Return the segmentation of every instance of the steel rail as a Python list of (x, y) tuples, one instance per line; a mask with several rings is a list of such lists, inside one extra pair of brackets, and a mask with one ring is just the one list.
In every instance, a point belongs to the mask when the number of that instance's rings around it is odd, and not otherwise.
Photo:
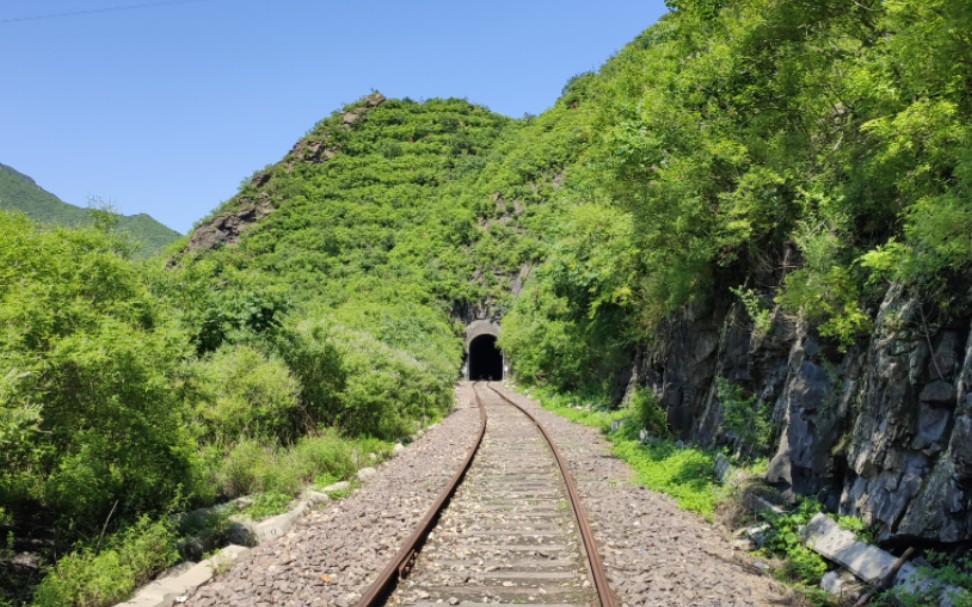
[(580, 496), (566, 463), (552, 439), (537, 419), (529, 412), (497, 389), (487, 382), (487, 386), (504, 400), (518, 409), (532, 421), (546, 440), (556, 460), (566, 487), (574, 515), (583, 543), (601, 607), (617, 607), (618, 603), (614, 594), (611, 590), (607, 578), (607, 574), (602, 563), (595, 538), (581, 501)]
[(487, 419), (486, 410), (478, 393), (473, 386), (473, 392), (480, 410), (480, 429), (477, 437), (467, 454), (465, 459), (452, 478), (448, 486), (442, 491), (433, 505), (393, 559), (379, 575), (356, 604), (356, 607), (379, 607), (394, 588), (400, 578), (407, 574), (411, 567), (417, 553), (434, 527), (439, 516), (448, 504), (467, 472), (482, 442), (486, 431)]

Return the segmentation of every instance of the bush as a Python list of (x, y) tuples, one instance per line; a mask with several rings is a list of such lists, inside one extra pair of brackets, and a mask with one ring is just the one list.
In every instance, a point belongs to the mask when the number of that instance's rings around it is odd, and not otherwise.
[(283, 355), (301, 383), (301, 399), (311, 419), (319, 425), (336, 426), (351, 436), (369, 435), (384, 439), (398, 439), (411, 434), (417, 422), (438, 418), (452, 403), (451, 387), (430, 368), (409, 355), (378, 340), (367, 333), (348, 329), (324, 319), (307, 320), (288, 328), (281, 342)]
[(288, 454), (288, 465), (296, 470), (300, 477), (307, 481), (314, 481), (323, 476), (339, 479), (351, 478), (359, 467), (359, 459), (356, 455), (353, 443), (340, 437), (336, 430), (328, 429), (318, 435), (303, 437)]
[(656, 436), (666, 436), (670, 434), (667, 415), (659, 400), (655, 394), (649, 390), (642, 388), (637, 388), (633, 393), (630, 404), (631, 409), (634, 414), (635, 421), (639, 428), (644, 428)]
[(164, 509), (190, 479), (194, 447), (185, 428), (186, 408), (179, 389), (188, 352), (187, 336), (177, 329), (167, 310), (150, 294), (138, 268), (118, 253), (121, 247), (111, 235), (94, 229), (45, 231), (19, 217), (0, 213), (0, 325), (6, 328), (0, 335), (0, 505), (17, 516), (40, 509), (49, 511), (62, 529), (94, 531), (114, 509), (116, 521), (139, 511)]
[(264, 493), (282, 494), (293, 496), (305, 485), (322, 478), (331, 479), (351, 479), (358, 469), (372, 461), (371, 454), (375, 454), (379, 459), (391, 453), (391, 444), (374, 439), (349, 439), (341, 437), (336, 429), (327, 429), (320, 433), (303, 437), (291, 448), (262, 443), (252, 439), (245, 439), (233, 446), (226, 456), (221, 467), (216, 474), (216, 480), (224, 496), (231, 498), (249, 494)]
[(57, 564), (38, 586), (33, 602), (33, 607), (104, 607), (127, 599), (133, 590), (178, 560), (175, 533), (168, 522), (153, 522), (143, 516), (133, 525), (109, 538), (102, 549), (88, 547), (80, 549), (59, 560)]
[(562, 391), (589, 391), (603, 389), (604, 378), (609, 377), (631, 362), (628, 356), (634, 330), (632, 313), (638, 289), (635, 279), (636, 261), (632, 220), (629, 215), (611, 207), (586, 204), (573, 208), (558, 229), (558, 236), (544, 262), (535, 272), (503, 320), (503, 333), (499, 344), (509, 355), (518, 377), (530, 383), (542, 382)]
[(330, 325), (326, 320), (307, 321), (289, 324), (281, 332), (276, 344), (277, 349), (298, 381), (300, 388), (300, 401), (312, 424), (321, 425), (334, 425), (338, 411), (338, 395), (345, 387), (347, 376), (340, 353), (330, 335), (331, 330)]
[(822, 505), (814, 499), (808, 498), (801, 501), (797, 509), (790, 513), (779, 515), (769, 512), (764, 514), (771, 526), (766, 538), (764, 549), (771, 554), (787, 559), (781, 572), (783, 576), (790, 581), (811, 585), (817, 584), (828, 568), (826, 561), (821, 556), (807, 548), (802, 542), (799, 529), (808, 523), (813, 516), (822, 511)]
[(721, 376), (715, 379), (717, 393), (721, 403), (724, 428), (734, 436), (741, 454), (750, 456), (754, 454), (766, 454), (770, 449), (773, 436), (772, 415), (772, 406), (758, 399), (755, 395), (745, 396), (743, 388), (733, 384)]
[(196, 416), (202, 423), (202, 436), (205, 440), (219, 444), (231, 444), (244, 437), (270, 440), (284, 443), (294, 441), (302, 428), (306, 428), (304, 412), (298, 400), (300, 385), (283, 361), (275, 357), (267, 357), (252, 347), (243, 345), (224, 345), (211, 356), (198, 364), (203, 397), (196, 406)]
[(669, 441), (659, 440), (643, 444), (635, 440), (619, 437), (614, 440), (614, 454), (637, 470), (637, 483), (649, 489), (671, 495), (683, 509), (698, 513), (711, 521), (721, 494), (714, 475), (715, 459), (712, 454), (693, 448), (679, 448)]
[(385, 439), (401, 439), (412, 434), (418, 422), (425, 423), (442, 415), (452, 403), (452, 391), (423, 365), (403, 352), (394, 350), (364, 333), (341, 331), (340, 347), (345, 367), (348, 373), (346, 388), (340, 395), (341, 412), (338, 416), (338, 425), (351, 435), (369, 435)]
[(905, 607), (936, 607), (942, 603), (941, 598), (947, 585), (958, 589), (947, 594), (953, 607), (972, 607), (972, 555), (964, 555), (950, 558), (946, 553), (929, 550), (923, 555), (931, 566), (919, 566), (919, 572), (931, 580), (929, 586), (919, 590), (913, 590), (906, 587), (896, 587), (881, 593), (874, 604), (878, 607), (900, 606)]
[(216, 480), (221, 492), (225, 497), (232, 498), (265, 490), (264, 481), (266, 469), (274, 467), (276, 456), (276, 447), (267, 446), (254, 439), (244, 438), (230, 449), (223, 460), (223, 464), (217, 474)]
[[(714, 473), (715, 455), (698, 449), (677, 447), (672, 440), (665, 438), (652, 440), (645, 444), (641, 443), (638, 436), (640, 429), (653, 425), (642, 425), (647, 418), (657, 428), (656, 422), (665, 423), (664, 413), (652, 393), (641, 388), (637, 391), (630, 410), (608, 411), (594, 407), (578, 409), (566, 405), (567, 403), (589, 401), (574, 395), (553, 393), (545, 389), (538, 389), (537, 394), (545, 408), (576, 423), (597, 428), (608, 434), (613, 422), (629, 419), (618, 431), (608, 435), (613, 445), (613, 453), (632, 467), (637, 472), (637, 483), (652, 490), (670, 495), (675, 498), (681, 508), (697, 513), (710, 520), (724, 492), (716, 482)], [(662, 431), (667, 436), (667, 425), (661, 425)]]
[(286, 512), (290, 504), (293, 500), (293, 495), (288, 493), (266, 492), (253, 495), (253, 503), (242, 512), (252, 519), (257, 521)]

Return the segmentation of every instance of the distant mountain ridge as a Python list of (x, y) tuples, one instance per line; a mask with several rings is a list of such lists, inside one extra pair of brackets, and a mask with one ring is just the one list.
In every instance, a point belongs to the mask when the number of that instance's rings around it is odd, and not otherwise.
[[(70, 226), (77, 226), (90, 224), (91, 218), (87, 210), (67, 203), (40, 187), (35, 180), (11, 167), (0, 163), (0, 210), (9, 210), (20, 211), (40, 223)], [(137, 214), (130, 216), (120, 216), (119, 227), (132, 235), (143, 247), (137, 252), (141, 256), (151, 256), (182, 237), (179, 233), (158, 222), (147, 214)]]

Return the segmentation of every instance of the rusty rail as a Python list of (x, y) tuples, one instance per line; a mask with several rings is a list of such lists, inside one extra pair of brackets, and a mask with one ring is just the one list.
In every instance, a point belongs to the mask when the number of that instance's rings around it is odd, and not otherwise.
[(486, 410), (477, 391), (473, 387), (473, 392), (480, 410), (480, 429), (477, 437), (467, 454), (465, 459), (446, 487), (393, 559), (370, 586), (360, 600), (356, 603), (356, 607), (376, 607), (382, 604), (397, 583), (410, 569), (417, 553), (434, 527), (439, 516), (445, 508), (464, 478), (485, 435), (487, 420)]
[(598, 551), (596, 540), (580, 500), (580, 496), (566, 463), (552, 439), (536, 418), (529, 412), (490, 384), (486, 385), (504, 400), (518, 409), (532, 421), (546, 440), (556, 460), (565, 484), (587, 557), (601, 607), (616, 607), (618, 603), (614, 594), (610, 588), (605, 570)]

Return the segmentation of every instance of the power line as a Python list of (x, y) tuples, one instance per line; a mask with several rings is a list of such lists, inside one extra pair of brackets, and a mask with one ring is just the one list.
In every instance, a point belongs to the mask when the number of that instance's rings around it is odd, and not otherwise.
[(162, 0), (160, 1), (143, 3), (90, 9), (23, 17), (0, 19), (0, 24), (8, 24), (22, 22), (37, 21), (77, 16), (96, 14), (117, 12), (177, 5), (201, 3), (210, 0)]

